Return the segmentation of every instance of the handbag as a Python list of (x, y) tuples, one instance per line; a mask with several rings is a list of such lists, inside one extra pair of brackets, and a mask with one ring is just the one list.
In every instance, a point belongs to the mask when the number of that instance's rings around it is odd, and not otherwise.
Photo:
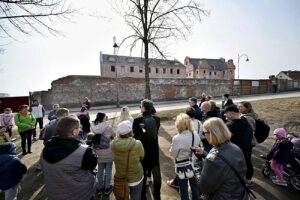
[[(176, 173), (178, 178), (181, 179), (186, 179), (193, 178), (195, 175), (193, 163), (192, 158), (192, 150), (191, 152), (190, 157), (191, 158), (180, 161), (176, 161), (175, 164), (175, 173)], [(194, 144), (194, 133), (192, 133), (192, 147)]]
[(114, 182), (113, 191), (114, 195), (118, 198), (127, 198), (129, 195), (129, 189), (127, 177), (128, 173), (129, 157), (129, 156), (131, 149), (130, 149), (128, 153), (127, 160), (126, 173), (124, 178), (121, 178), (114, 176)]
[(253, 192), (252, 192), (248, 186), (247, 187), (243, 178), (242, 178), (236, 170), (226, 159), (226, 158), (221, 155), (218, 154), (214, 154), (218, 157), (224, 161), (233, 171), (239, 179), (242, 185), (245, 189), (245, 191), (247, 191), (249, 195), (250, 196), (254, 199), (256, 199), (256, 197)]

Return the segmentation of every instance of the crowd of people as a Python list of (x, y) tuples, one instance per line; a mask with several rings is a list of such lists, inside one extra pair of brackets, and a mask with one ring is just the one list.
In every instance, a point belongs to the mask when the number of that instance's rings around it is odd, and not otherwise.
[[(0, 118), (0, 132), (3, 136), (0, 145), (0, 189), (4, 190), (6, 200), (16, 199), (20, 186), (21, 179), (27, 168), (15, 154), (16, 145), (11, 142), (13, 124), (17, 125), (17, 130), (21, 137), (22, 155), (32, 153), (31, 145), (36, 136), (36, 127), (39, 122), (40, 135), (44, 145), (38, 165), (43, 172), (48, 199), (72, 199), (85, 200), (94, 199), (94, 194), (109, 196), (114, 189), (112, 180), (127, 178), (129, 192), (128, 196), (132, 200), (146, 200), (149, 181), (153, 182), (153, 199), (161, 200), (161, 188), (162, 182), (159, 157), (159, 139), (160, 119), (157, 115), (153, 102), (147, 99), (142, 100), (140, 104), (140, 114), (135, 119), (131, 116), (129, 108), (125, 106), (121, 108), (116, 128), (109, 123), (106, 113), (98, 112), (95, 119), (91, 119), (89, 113), (91, 106), (91, 101), (86, 97), (82, 107), (76, 115), (70, 115), (68, 108), (60, 108), (59, 104), (54, 104), (53, 109), (48, 116), (49, 122), (44, 127), (43, 120), (45, 113), (43, 106), (36, 100), (31, 106), (21, 105), (18, 113), (13, 115), (8, 107)], [(169, 186), (178, 189), (182, 200), (190, 200), (189, 187), (191, 191), (191, 199), (195, 200), (204, 199), (215, 200), (224, 199), (249, 199), (249, 189), (253, 184), (251, 180), (254, 172), (251, 160), (252, 150), (257, 143), (254, 135), (256, 127), (255, 121), (258, 117), (249, 101), (240, 102), (236, 106), (228, 94), (224, 94), (220, 109), (210, 95), (203, 95), (198, 106), (196, 97), (191, 97), (185, 112), (177, 115), (174, 125), (177, 131), (172, 140), (169, 152), (174, 159), (175, 176), (166, 182)], [(290, 151), (294, 146), (287, 138), (287, 132), (282, 128), (278, 128), (273, 132), (277, 139), (267, 158), (272, 161), (272, 168), (276, 175), (273, 179), (274, 184), (286, 186), (283, 176), (282, 166), (288, 163)], [(116, 199), (121, 200), (128, 197), (115, 195)], [(116, 171), (113, 175), (113, 165)]]

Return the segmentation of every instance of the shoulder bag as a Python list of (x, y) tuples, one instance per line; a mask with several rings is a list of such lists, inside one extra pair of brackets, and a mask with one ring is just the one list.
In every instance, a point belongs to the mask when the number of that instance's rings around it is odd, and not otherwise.
[(224, 161), (232, 170), (236, 175), (240, 181), (246, 192), (248, 192), (249, 196), (250, 196), (254, 199), (256, 199), (256, 197), (253, 192), (252, 192), (248, 186), (246, 186), (244, 179), (243, 179), (232, 165), (228, 162), (226, 158), (221, 155), (217, 154), (214, 154), (218, 157)]
[(127, 175), (128, 175), (129, 157), (131, 150), (131, 148), (128, 153), (127, 159), (126, 172), (125, 177), (123, 178), (121, 178), (114, 176), (114, 182), (113, 191), (114, 195), (118, 198), (128, 198), (129, 194), (129, 189)]
[[(190, 157), (191, 158), (180, 161), (175, 160), (175, 173), (176, 173), (178, 178), (181, 179), (186, 179), (193, 178), (195, 175), (192, 159), (192, 152), (191, 150)], [(192, 133), (192, 147), (194, 144), (194, 133)]]

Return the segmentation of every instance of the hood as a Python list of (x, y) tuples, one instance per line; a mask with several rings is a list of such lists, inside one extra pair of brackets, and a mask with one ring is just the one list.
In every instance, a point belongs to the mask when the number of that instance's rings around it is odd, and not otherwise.
[(136, 144), (136, 140), (135, 139), (131, 137), (127, 138), (121, 138), (118, 136), (116, 137), (115, 138), (112, 143), (112, 149), (114, 149), (116, 151), (126, 152), (127, 151), (130, 149), (132, 149), (132, 147)]
[(0, 155), (3, 154), (14, 154), (14, 151), (16, 147), (16, 144), (15, 144), (11, 142), (7, 142), (5, 143), (0, 145)]
[(79, 147), (81, 143), (79, 140), (72, 138), (65, 138), (57, 136), (58, 137), (52, 137), (52, 139), (47, 142), (45, 147), (43, 150), (42, 155), (44, 159), (48, 162), (52, 164), (58, 162), (63, 159), (65, 158), (73, 152)]
[(96, 125), (93, 124), (91, 127), (93, 133), (98, 134), (103, 134), (108, 126), (109, 126), (106, 122), (102, 122)]

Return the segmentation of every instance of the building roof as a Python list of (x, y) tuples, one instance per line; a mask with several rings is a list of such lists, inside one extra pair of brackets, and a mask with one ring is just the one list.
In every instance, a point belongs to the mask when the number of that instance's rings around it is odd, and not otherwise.
[(223, 70), (226, 66), (225, 60), (223, 59), (213, 59), (197, 58), (189, 58), (190, 63), (196, 67), (198, 66), (200, 61), (207, 60), (208, 64), (210, 65), (212, 69), (217, 70)]
[(290, 77), (291, 79), (296, 80), (300, 80), (300, 71), (294, 70), (296, 71), (282, 71), (282, 73), (283, 73)]
[[(101, 54), (100, 57), (101, 57), (100, 60), (101, 63), (110, 63), (115, 62), (108, 59), (115, 56), (116, 60), (117, 65), (118, 64), (129, 65), (133, 65), (144, 66), (144, 61), (145, 59), (140, 57), (122, 56), (117, 55), (117, 56), (112, 55), (108, 54)], [(172, 60), (156, 59), (151, 59), (150, 57), (150, 66), (154, 66), (171, 67), (176, 67), (185, 68), (185, 66), (181, 62), (176, 59)]]

